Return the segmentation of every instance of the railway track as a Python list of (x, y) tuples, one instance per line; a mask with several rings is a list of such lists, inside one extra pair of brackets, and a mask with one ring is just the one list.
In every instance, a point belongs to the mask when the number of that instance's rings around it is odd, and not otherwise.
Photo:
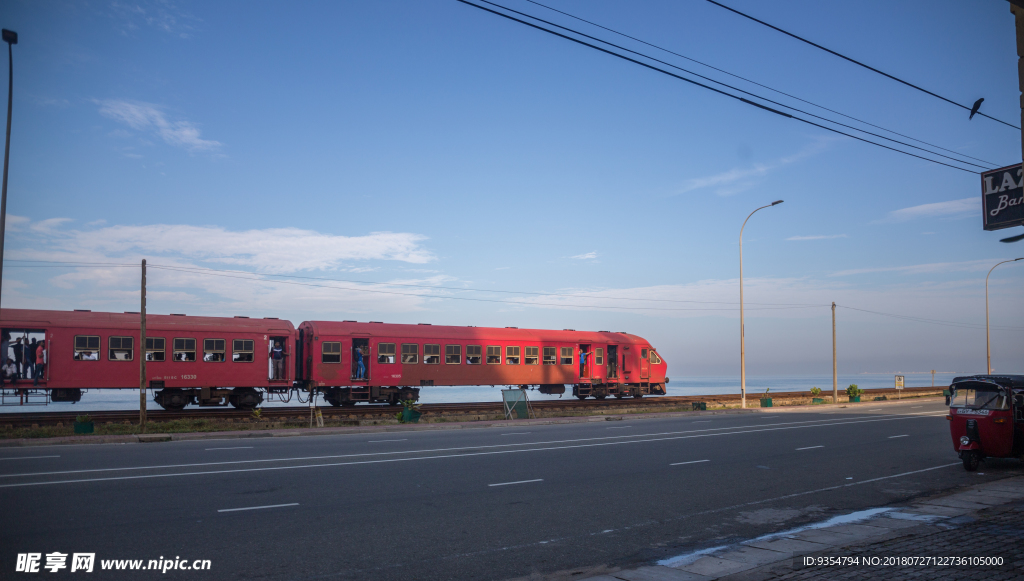
[[(739, 393), (695, 396), (654, 396), (641, 399), (579, 400), (569, 398), (556, 400), (543, 400), (530, 402), (533, 409), (548, 415), (559, 412), (567, 413), (594, 412), (612, 413), (640, 408), (655, 411), (661, 408), (689, 407), (693, 402), (705, 402), (709, 404), (734, 404), (740, 401)], [(148, 420), (155, 422), (188, 419), (211, 419), (231, 421), (243, 421), (252, 417), (252, 412), (230, 408), (197, 408), (178, 412), (159, 410), (147, 411)], [(0, 414), (0, 428), (67, 425), (74, 422), (79, 413), (60, 411), (27, 413), (17, 412)], [(501, 401), (471, 403), (421, 404), (420, 411), (426, 416), (466, 416), (504, 413)], [(353, 420), (391, 419), (402, 407), (385, 405), (358, 405), (353, 407), (320, 407), (324, 419)], [(272, 421), (310, 418), (309, 406), (262, 407), (261, 418)], [(140, 414), (137, 410), (85, 411), (95, 423), (136, 423)], [(777, 401), (811, 398), (810, 392), (776, 392), (771, 395)], [(896, 396), (895, 389), (866, 389), (864, 393), (864, 401), (870, 401), (877, 396)], [(902, 389), (903, 397), (937, 392), (941, 387)], [(757, 396), (748, 396), (748, 404), (757, 405)]]

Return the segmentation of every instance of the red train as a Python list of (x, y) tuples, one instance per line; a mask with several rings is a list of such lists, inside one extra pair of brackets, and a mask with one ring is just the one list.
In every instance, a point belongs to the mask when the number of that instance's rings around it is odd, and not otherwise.
[[(155, 391), (153, 400), (166, 409), (179, 410), (189, 404), (204, 406), (232, 405), (247, 410), (261, 405), (265, 394), (286, 393), (293, 389), (322, 394), (328, 403), (339, 406), (361, 402), (397, 404), (400, 400), (417, 399), (422, 386), (497, 385), (538, 386), (542, 393), (561, 394), (569, 383), (578, 399), (665, 394), (667, 364), (647, 341), (637, 336), (619, 332), (589, 332), (371, 323), (307, 321), (295, 328), (290, 322), (277, 319), (224, 318), (177, 315), (148, 315), (145, 350), (147, 387)], [(1, 309), (0, 327), (13, 337), (45, 337), (47, 361), (38, 379), (39, 389), (48, 391), (52, 401), (80, 401), (84, 389), (126, 389), (139, 388), (140, 314)], [(285, 363), (275, 376), (270, 354), (276, 343), (283, 350)], [(21, 380), (18, 389), (30, 389), (29, 380)]]

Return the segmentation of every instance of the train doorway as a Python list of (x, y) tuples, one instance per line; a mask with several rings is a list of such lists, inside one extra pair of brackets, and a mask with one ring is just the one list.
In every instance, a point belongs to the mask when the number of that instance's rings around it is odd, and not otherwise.
[(370, 351), (369, 342), (369, 338), (356, 338), (352, 340), (352, 355), (351, 360), (352, 364), (351, 375), (351, 381), (369, 381), (370, 377), (370, 367), (369, 363), (372, 359)]
[(289, 338), (284, 336), (271, 336), (268, 343), (269, 353), (269, 368), (268, 379), (272, 381), (288, 382), (287, 363), (289, 354), (287, 350)]
[(618, 379), (618, 345), (608, 345), (607, 372), (607, 379)]
[(645, 348), (641, 349), (640, 374), (640, 378), (643, 382), (643, 380), (649, 380), (649, 350)]
[(593, 363), (591, 349), (591, 345), (587, 344), (579, 344), (579, 379), (582, 381), (591, 381), (592, 375)]

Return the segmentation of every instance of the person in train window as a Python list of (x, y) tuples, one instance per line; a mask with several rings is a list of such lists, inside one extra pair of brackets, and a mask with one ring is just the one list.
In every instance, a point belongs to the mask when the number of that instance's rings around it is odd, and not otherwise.
[(279, 341), (275, 341), (275, 342), (271, 355), (273, 362), (273, 379), (278, 380), (283, 379), (284, 371), (284, 351)]
[(98, 353), (89, 351), (85, 351), (83, 355), (82, 359), (89, 361), (99, 361)]
[(361, 348), (357, 347), (355, 350), (356, 361), (357, 369), (355, 379), (365, 379), (365, 366), (363, 358), (363, 354)]

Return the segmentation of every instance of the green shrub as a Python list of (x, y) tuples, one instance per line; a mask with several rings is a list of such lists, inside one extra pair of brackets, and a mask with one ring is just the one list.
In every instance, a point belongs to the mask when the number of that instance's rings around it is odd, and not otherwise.
[(822, 391), (821, 389), (815, 386), (810, 391), (812, 395), (812, 396), (817, 397), (821, 395)]
[(850, 397), (855, 397), (860, 395), (864, 392), (858, 386), (857, 384), (850, 384), (846, 391), (847, 395)]

